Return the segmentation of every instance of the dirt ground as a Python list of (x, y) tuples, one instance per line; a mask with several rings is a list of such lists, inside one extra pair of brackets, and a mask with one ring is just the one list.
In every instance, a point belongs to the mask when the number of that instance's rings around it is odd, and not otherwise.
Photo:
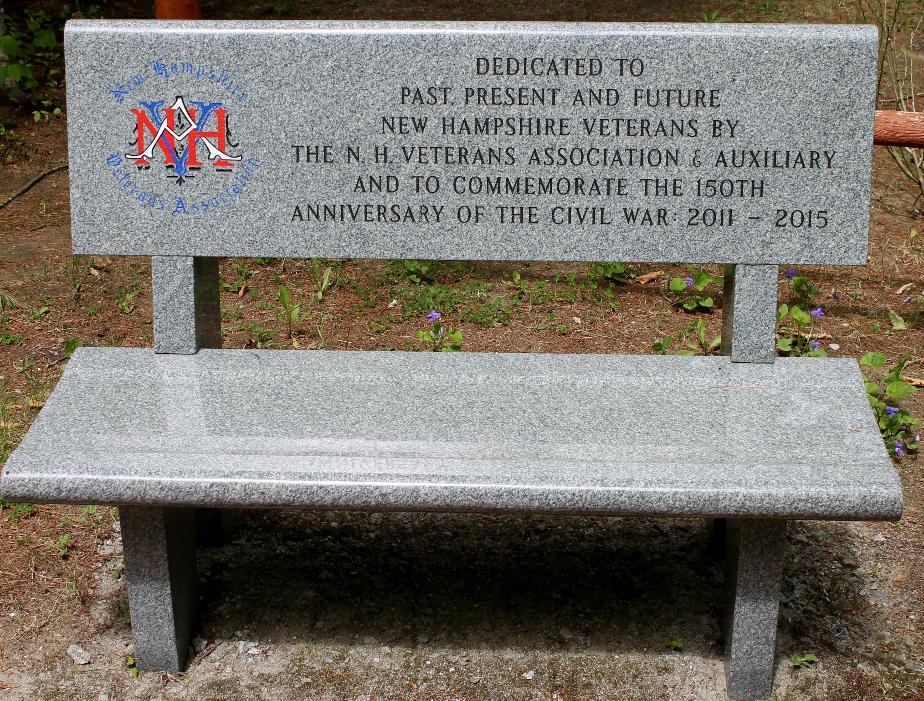
[[(116, 509), (3, 504), (0, 525), (0, 699), (159, 700), (430, 700), (725, 699), (720, 630), (721, 570), (709, 555), (702, 521), (504, 516), (247, 512), (229, 543), (201, 549), (202, 614), (196, 656), (184, 676), (134, 670)], [(673, 303), (666, 281), (694, 268), (642, 265), (625, 285), (593, 287), (587, 265), (442, 263), (420, 285), (397, 262), (228, 260), (222, 262), (224, 346), (417, 350), (427, 311), (437, 309), (464, 334), (463, 351), (653, 353), (652, 344), (669, 334), (678, 348), (695, 343), (690, 324), (702, 318), (710, 340), (721, 331), (721, 294), (712, 314), (687, 315)], [(911, 454), (895, 461), (905, 489), (905, 515), (898, 524), (796, 522), (789, 531), (777, 658), (776, 700), (924, 700), (924, 458)], [(145, 346), (151, 343), (150, 265), (146, 259), (70, 257), (67, 170), (50, 175), (0, 211), (0, 464), (10, 455), (60, 375), (73, 345)], [(825, 310), (810, 332), (829, 355), (853, 357), (879, 350), (892, 362), (907, 354), (906, 377), (924, 378), (924, 220), (911, 188), (883, 149), (876, 149), (869, 266), (799, 268), (821, 291), (813, 302)], [(365, 3), (325, 2), (203, 3), (206, 17), (695, 20), (714, 10), (741, 21), (849, 21), (854, 7), (847, 2), (628, 3)], [(24, 110), (0, 105), (0, 120), (23, 139), (17, 158), (0, 166), (0, 201), (43, 171), (67, 161), (63, 118), (35, 122)], [(307, 311), (291, 333), (277, 317), (276, 288), (285, 284)], [(151, 8), (116, 2), (103, 5), (102, 16), (150, 16)], [(924, 417), (924, 391), (902, 403), (915, 417)], [(330, 286), (314, 301), (325, 265), (331, 265)], [(781, 270), (781, 301), (788, 301), (788, 284)], [(817, 657), (797, 666), (792, 658), (808, 653)], [(924, 14), (920, 1), (909, 12)]]

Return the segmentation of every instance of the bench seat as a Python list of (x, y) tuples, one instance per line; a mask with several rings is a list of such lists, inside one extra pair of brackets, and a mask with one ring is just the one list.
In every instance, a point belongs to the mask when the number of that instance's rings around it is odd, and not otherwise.
[(829, 519), (898, 519), (902, 511), (902, 490), (867, 402), (859, 369), (853, 359), (781, 358), (772, 364), (736, 364), (723, 357), (300, 351), (204, 349), (191, 356), (159, 355), (148, 349), (78, 348), (45, 407), (3, 471), (3, 493), (10, 500), (108, 504), (319, 508)]

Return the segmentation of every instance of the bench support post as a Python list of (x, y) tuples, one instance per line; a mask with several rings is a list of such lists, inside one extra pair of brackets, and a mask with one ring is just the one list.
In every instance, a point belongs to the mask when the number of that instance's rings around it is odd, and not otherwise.
[(193, 354), (203, 347), (221, 347), (218, 258), (154, 256), (152, 260), (154, 350), (158, 353)]
[(727, 608), (725, 628), (727, 692), (730, 699), (754, 701), (767, 698), (771, 695), (775, 666), (774, 661), (781, 577), (784, 558), (787, 522), (783, 520), (728, 520), (726, 564), (726, 586)]
[(131, 620), (138, 666), (144, 669), (181, 673), (185, 667), (192, 636), (196, 605), (196, 588), (195, 535), (194, 510), (189, 508), (168, 508), (141, 506), (121, 506), (120, 516)]
[(774, 361), (776, 346), (775, 340), (778, 291), (778, 265), (736, 265), (726, 267), (724, 278), (723, 305), (723, 325), (722, 334), (723, 354), (731, 356), (731, 362), (747, 362), (770, 363)]

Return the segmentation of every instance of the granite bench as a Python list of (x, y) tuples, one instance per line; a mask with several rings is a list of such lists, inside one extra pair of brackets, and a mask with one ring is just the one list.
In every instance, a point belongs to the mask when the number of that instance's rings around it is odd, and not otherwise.
[[(76, 21), (65, 32), (74, 252), (79, 254), (152, 256), (154, 348), (80, 348), (3, 473), (2, 490), (8, 500), (119, 505), (135, 647), (141, 667), (179, 672), (185, 668), (196, 608), (195, 513), (199, 509), (282, 508), (701, 517), (726, 528), (728, 696), (755, 700), (771, 693), (786, 526), (790, 519), (895, 520), (902, 512), (902, 491), (865, 396), (863, 378), (853, 358), (774, 358), (778, 275), (780, 264), (864, 264), (866, 259), (877, 38), (872, 28), (839, 26), (312, 23), (181, 23)], [(244, 350), (221, 349), (218, 258), (227, 256), (673, 262), (725, 264), (722, 357)], [(715, 198), (732, 179), (750, 182), (744, 195)]]

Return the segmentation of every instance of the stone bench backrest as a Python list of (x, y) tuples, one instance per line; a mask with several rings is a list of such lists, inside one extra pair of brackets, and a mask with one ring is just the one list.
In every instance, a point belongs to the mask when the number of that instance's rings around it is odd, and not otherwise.
[[(866, 263), (877, 48), (876, 28), (850, 26), (460, 23), (71, 21), (65, 29), (73, 246), (76, 254), (154, 255), (156, 348), (183, 353), (214, 342), (215, 314), (202, 314), (216, 296), (215, 256), (321, 257), (722, 263), (739, 267), (727, 276), (726, 320), (734, 360), (771, 360), (777, 265)], [(170, 324), (185, 327), (182, 343), (170, 340)]]

